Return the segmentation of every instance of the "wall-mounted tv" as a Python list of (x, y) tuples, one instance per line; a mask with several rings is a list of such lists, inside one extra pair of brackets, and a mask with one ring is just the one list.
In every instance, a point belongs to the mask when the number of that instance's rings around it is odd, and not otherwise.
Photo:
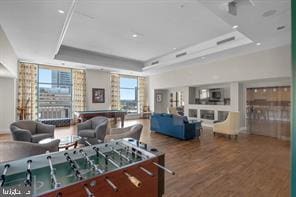
[(209, 100), (212, 101), (222, 101), (224, 99), (223, 96), (223, 89), (219, 88), (220, 89), (210, 89), (209, 92)]

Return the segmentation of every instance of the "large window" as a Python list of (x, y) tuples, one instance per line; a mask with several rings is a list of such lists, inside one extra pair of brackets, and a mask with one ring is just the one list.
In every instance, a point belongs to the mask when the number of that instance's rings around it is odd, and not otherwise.
[(137, 77), (123, 76), (121, 76), (120, 79), (120, 108), (124, 110), (126, 110), (130, 113), (138, 113), (138, 81)]
[(67, 118), (71, 118), (72, 110), (72, 74), (70, 69), (62, 69), (64, 70), (52, 69), (45, 67), (39, 66), (38, 85), (38, 119), (52, 119)]

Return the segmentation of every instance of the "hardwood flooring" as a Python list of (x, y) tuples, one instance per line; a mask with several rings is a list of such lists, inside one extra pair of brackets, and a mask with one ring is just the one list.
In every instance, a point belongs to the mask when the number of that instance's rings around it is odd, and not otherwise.
[[(141, 123), (145, 126), (140, 140), (154, 146), (166, 154), (166, 166), (176, 172), (176, 176), (166, 175), (165, 197), (172, 197), (213, 196), (222, 197), (226, 196), (253, 197), (271, 197), (275, 196), (282, 197), (289, 196), (290, 186), (290, 143), (269, 137), (244, 134), (240, 134), (237, 140), (230, 140), (222, 136), (214, 137), (210, 128), (205, 128), (200, 138), (187, 141), (183, 141), (156, 133), (150, 132), (149, 125), (149, 120), (128, 120), (124, 126), (128, 126), (137, 123)], [(54, 134), (58, 137), (76, 133), (76, 126), (66, 128), (57, 128)], [(10, 139), (9, 135), (1, 135), (0, 139)]]

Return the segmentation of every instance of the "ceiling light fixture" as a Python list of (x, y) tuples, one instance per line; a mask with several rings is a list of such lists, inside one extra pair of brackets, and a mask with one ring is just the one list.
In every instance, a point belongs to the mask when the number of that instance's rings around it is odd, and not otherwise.
[(259, 42), (257, 42), (256, 45), (259, 46), (262, 44)]
[(176, 50), (178, 48), (174, 47), (173, 50)]
[(138, 34), (133, 34), (132, 36), (133, 38), (137, 38), (138, 36)]
[(57, 11), (61, 14), (62, 14), (66, 13), (62, 10), (59, 10)]
[(277, 10), (269, 10), (265, 12), (261, 15), (264, 17), (269, 17), (275, 14), (276, 14)]
[(240, 26), (236, 25), (235, 25), (231, 28), (234, 29), (236, 29)]
[(281, 26), (277, 27), (277, 30), (281, 30), (285, 28), (284, 24), (283, 26)]

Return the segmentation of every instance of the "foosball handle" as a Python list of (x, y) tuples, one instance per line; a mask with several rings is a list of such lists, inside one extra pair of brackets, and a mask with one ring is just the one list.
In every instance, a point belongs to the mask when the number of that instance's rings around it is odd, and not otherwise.
[(108, 184), (112, 187), (113, 191), (117, 192), (118, 191), (118, 187), (108, 178), (106, 177), (105, 179)]
[(131, 175), (126, 172), (123, 173), (128, 177), (128, 178), (130, 182), (138, 188), (142, 186), (142, 184), (140, 180), (139, 180), (135, 177)]
[(95, 195), (91, 192), (87, 186), (88, 185), (84, 185), (84, 189), (87, 194), (87, 197), (95, 197)]

